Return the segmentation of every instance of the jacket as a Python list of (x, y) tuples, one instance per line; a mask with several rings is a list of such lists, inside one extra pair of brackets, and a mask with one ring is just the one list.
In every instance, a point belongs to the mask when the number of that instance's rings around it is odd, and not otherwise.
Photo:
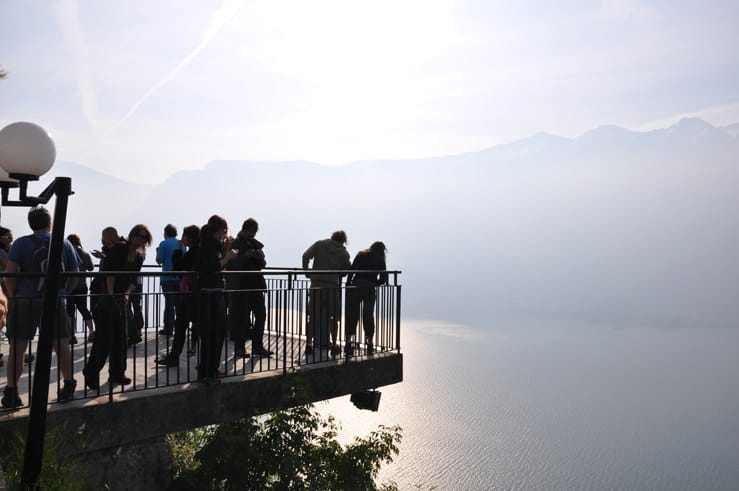
[(351, 267), (352, 270), (377, 270), (378, 273), (358, 273), (350, 275), (347, 280), (347, 284), (352, 284), (362, 287), (374, 287), (387, 283), (388, 277), (387, 272), (379, 273), (386, 270), (386, 264), (383, 255), (371, 252), (366, 252), (360, 251), (355, 257)]
[[(307, 269), (311, 258), (313, 261), (312, 270), (346, 270), (351, 269), (350, 256), (344, 245), (330, 238), (317, 241), (306, 250), (302, 257), (302, 263), (303, 269)], [(311, 279), (311, 286), (326, 287), (335, 287), (340, 285), (343, 274), (318, 274), (315, 273), (306, 275)]]
[[(264, 246), (261, 242), (254, 238), (250, 239), (246, 239), (240, 235), (231, 243), (231, 248), (239, 251), (239, 255), (227, 263), (226, 269), (232, 271), (258, 271), (266, 267), (266, 260), (262, 257), (255, 257), (252, 255), (246, 255), (247, 252), (262, 251)], [(247, 289), (266, 289), (266, 282), (263, 275), (251, 274), (249, 275), (230, 276), (229, 281), (234, 288)]]

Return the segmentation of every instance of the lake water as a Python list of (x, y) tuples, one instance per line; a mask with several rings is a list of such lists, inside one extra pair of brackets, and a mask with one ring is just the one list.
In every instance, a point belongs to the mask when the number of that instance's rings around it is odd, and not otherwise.
[(366, 435), (380, 424), (403, 426), (404, 437), (398, 459), (383, 468), (382, 480), (393, 479), (401, 489), (429, 488), (461, 490), (500, 489), (686, 489), (739, 489), (739, 329), (676, 329), (591, 325), (531, 319), (514, 319), (483, 328), (452, 326), (437, 322), (403, 321), (404, 383), (383, 388), (379, 413), (356, 410), (346, 397), (317, 405), (321, 412), (335, 415), (343, 427), (342, 440), (349, 441), (356, 435)]

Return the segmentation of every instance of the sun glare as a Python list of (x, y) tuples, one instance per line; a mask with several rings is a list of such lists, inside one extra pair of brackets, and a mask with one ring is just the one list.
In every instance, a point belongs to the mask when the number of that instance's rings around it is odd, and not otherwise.
[(283, 130), (289, 129), (302, 144), (314, 146), (307, 151), (327, 163), (340, 163), (346, 159), (370, 156), (373, 141), (382, 138), (392, 141), (400, 131), (415, 124), (415, 118), (424, 113), (423, 102), (434, 95), (425, 90), (424, 78), (430, 62), (454, 44), (449, 14), (453, 2), (437, 2), (433, 5), (418, 1), (401, 3), (385, 1), (360, 4), (337, 1), (290, 2), (288, 7), (284, 2), (260, 2), (251, 6), (241, 17), (247, 21), (242, 32), (245, 36), (256, 25), (266, 39), (259, 47), (259, 57), (270, 69), (306, 87), (308, 97), (300, 101), (299, 111), (282, 123)]

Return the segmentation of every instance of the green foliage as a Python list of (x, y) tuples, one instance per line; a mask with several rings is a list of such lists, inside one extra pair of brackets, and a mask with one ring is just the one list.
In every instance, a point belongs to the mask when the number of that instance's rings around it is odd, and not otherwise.
[(358, 438), (344, 448), (336, 439), (339, 427), (332, 417), (322, 418), (309, 404), (271, 413), (268, 417), (246, 419), (233, 423), (223, 424), (213, 431), (180, 433), (170, 438), (174, 460), (181, 459), (173, 468), (174, 478), (169, 489), (190, 490), (274, 489), (279, 490), (329, 489), (371, 490), (396, 488), (392, 483), (379, 486), (374, 482), (382, 464), (391, 462), (398, 453), (403, 430), (399, 427), (380, 427), (366, 438)]
[[(73, 459), (69, 457), (71, 446), (70, 442), (64, 441), (57, 432), (50, 431), (46, 434), (41, 472), (37, 482), (39, 489), (54, 491), (72, 491), (84, 489), (83, 478), (80, 474)], [(25, 439), (18, 432), (2, 443), (2, 468), (6, 481), (7, 491), (13, 491), (22, 489), (20, 483), (22, 475), (25, 446)]]
[(207, 443), (212, 439), (215, 432), (216, 426), (209, 426), (183, 432), (170, 434), (166, 436), (166, 442), (169, 448), (172, 463), (171, 468), (173, 474), (177, 476), (187, 471), (198, 467), (199, 463), (196, 459), (196, 453)]

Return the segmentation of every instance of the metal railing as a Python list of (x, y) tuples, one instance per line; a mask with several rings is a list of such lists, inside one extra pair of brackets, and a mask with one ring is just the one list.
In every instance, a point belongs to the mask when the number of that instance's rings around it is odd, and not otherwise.
[[(274, 268), (256, 272), (222, 272), (227, 286), (221, 291), (179, 292), (180, 277), (197, 282), (197, 274), (190, 272), (155, 272), (147, 265), (140, 273), (115, 272), (63, 273), (64, 278), (77, 277), (79, 282), (119, 275), (136, 275), (141, 287), (125, 300), (119, 295), (92, 293), (63, 294), (59, 298), (70, 304), (77, 302), (90, 310), (97, 340), (93, 340), (79, 309), (69, 308), (68, 325), (75, 344), (70, 344), (69, 368), (77, 384), (73, 399), (89, 398), (107, 394), (111, 401), (115, 393), (146, 390), (201, 381), (212, 383), (216, 379), (274, 370), (288, 371), (315, 363), (351, 361), (353, 357), (400, 350), (401, 286), (398, 280), (400, 271), (387, 271), (388, 283), (371, 289), (342, 285), (335, 288), (314, 288), (305, 275), (338, 274), (357, 273), (362, 271), (307, 271), (298, 269)], [(105, 356), (117, 352), (114, 337), (122, 329), (125, 333), (125, 373), (110, 373), (110, 357), (96, 379), (88, 366), (94, 344), (108, 343), (101, 351)], [(25, 407), (33, 384), (32, 369), (38, 331), (25, 350), (18, 390)], [(203, 351), (206, 344), (211, 350), (214, 344), (221, 346), (218, 356), (217, 377), (205, 377), (197, 365), (208, 357)], [(53, 357), (49, 400), (58, 403), (57, 393), (64, 385), (59, 355)], [(9, 342), (4, 338), (0, 349), (6, 366), (0, 369), (0, 388), (8, 383)], [(264, 331), (261, 339), (251, 339), (261, 298), (264, 302)], [(264, 275), (267, 288), (240, 288), (239, 282), (253, 280), (256, 275)], [(32, 309), (42, 309), (30, 297), (9, 298), (9, 312), (19, 309), (22, 302), (33, 302)], [(166, 302), (175, 302), (175, 319), (165, 327), (164, 314)], [(164, 292), (159, 283), (167, 279), (179, 286), (171, 292)], [(369, 346), (366, 330), (369, 321), (374, 321), (374, 335)], [(347, 332), (347, 320), (357, 319), (355, 333)], [(33, 273), (14, 273), (4, 277), (30, 278)], [(168, 356), (176, 361), (168, 365), (157, 363)], [(313, 345), (306, 337), (312, 329), (314, 333)], [(130, 383), (120, 384), (122, 375), (130, 379)], [(260, 340), (265, 350), (257, 353)], [(371, 304), (372, 316), (364, 310)], [(361, 308), (357, 303), (360, 297), (364, 298)], [(252, 311), (249, 301), (257, 303)], [(96, 352), (96, 363), (101, 363)]]

